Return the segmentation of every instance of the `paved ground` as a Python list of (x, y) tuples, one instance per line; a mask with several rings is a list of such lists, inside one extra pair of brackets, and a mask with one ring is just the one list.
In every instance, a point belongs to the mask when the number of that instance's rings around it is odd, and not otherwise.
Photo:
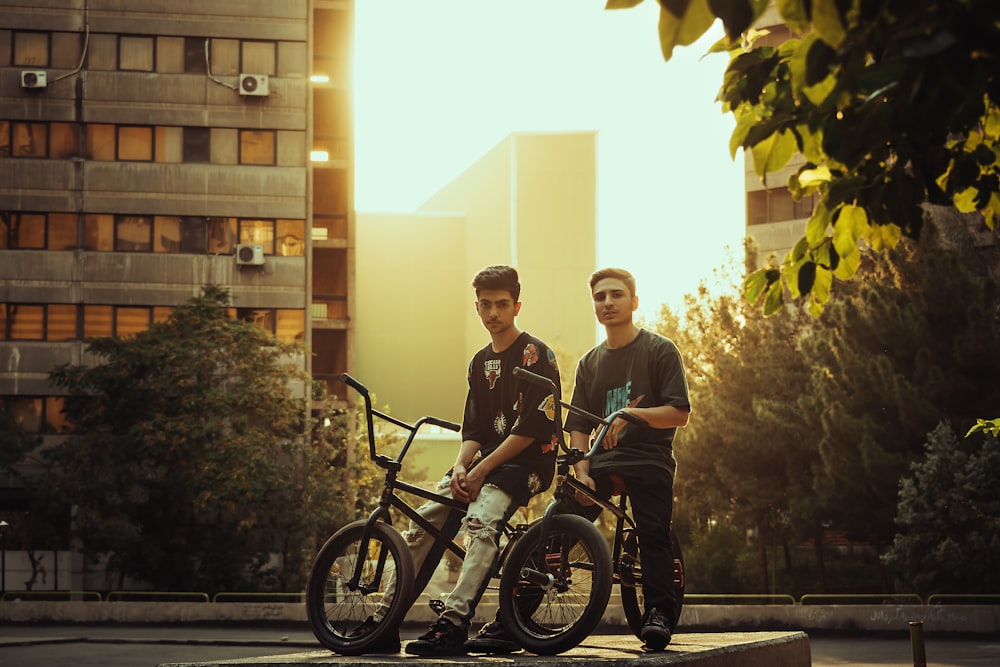
[[(222, 627), (190, 626), (105, 625), (95, 626), (69, 625), (19, 625), (0, 626), (0, 664), (4, 667), (150, 667), (166, 663), (200, 662), (296, 653), (320, 649), (308, 628), (299, 626), (279, 627), (257, 627), (235, 626)], [(909, 637), (825, 635), (813, 635), (810, 640), (813, 667), (913, 667), (913, 660)], [(926, 638), (925, 649), (928, 667), (997, 667), (1000, 663), (1000, 637), (931, 637)], [(404, 639), (420, 634), (421, 628), (404, 634)]]

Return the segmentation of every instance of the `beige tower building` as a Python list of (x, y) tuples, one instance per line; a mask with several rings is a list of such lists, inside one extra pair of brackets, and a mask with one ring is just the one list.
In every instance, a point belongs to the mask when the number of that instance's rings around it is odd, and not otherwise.
[[(302, 341), (315, 352), (304, 361), (319, 380), (329, 381), (353, 365), (353, 162), (350, 76), (354, 3), (330, 0), (173, 0), (169, 2), (124, 2), (110, 0), (5, 0), (0, 11), (0, 407), (15, 415), (24, 429), (52, 439), (65, 431), (58, 393), (46, 378), (56, 364), (85, 362), (86, 337), (138, 333), (210, 284), (228, 288), (236, 316), (254, 322), (284, 339)], [(14, 481), (0, 477), (0, 512), (22, 508)]]
[(466, 387), (465, 379), (469, 358), (490, 339), (475, 312), (471, 279), (480, 268), (493, 264), (513, 264), (521, 276), (523, 305), (517, 325), (542, 339), (559, 352), (564, 376), (571, 379), (576, 360), (596, 342), (595, 322), (586, 284), (596, 265), (596, 135), (592, 132), (569, 133), (516, 133), (507, 137), (430, 198), (413, 214), (358, 213), (357, 290), (357, 370), (362, 379), (399, 418), (412, 419), (428, 414), (460, 422)]

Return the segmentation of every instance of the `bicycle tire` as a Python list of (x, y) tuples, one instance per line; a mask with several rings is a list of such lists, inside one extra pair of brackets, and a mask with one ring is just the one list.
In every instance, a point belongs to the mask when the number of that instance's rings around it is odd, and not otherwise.
[[(500, 617), (504, 628), (522, 648), (539, 655), (554, 655), (574, 648), (590, 634), (601, 620), (610, 598), (612, 579), (611, 553), (606, 540), (590, 521), (577, 515), (555, 515), (544, 520), (546, 564), (538, 568), (542, 522), (537, 523), (526, 531), (511, 551), (503, 567), (499, 588)], [(555, 578), (555, 583), (546, 589), (521, 575), (526, 568)]]
[[(637, 536), (634, 531), (630, 531), (624, 541), (621, 554), (617, 565), (619, 577), (622, 606), (629, 628), (636, 637), (640, 638), (645, 606), (642, 591), (642, 581), (641, 566)], [(684, 597), (684, 571), (683, 556), (680, 543), (672, 529), (670, 534), (674, 559), (674, 584), (675, 602), (673, 612), (673, 628), (677, 625), (682, 610)]]
[(360, 583), (367, 586), (373, 583), (381, 556), (385, 556), (379, 589), (385, 587), (393, 567), (396, 573), (391, 606), (375, 629), (361, 637), (354, 634), (359, 625), (375, 612), (386, 591), (382, 590), (350, 590), (343, 584), (353, 576), (358, 554), (366, 548), (361, 543), (366, 521), (360, 520), (343, 527), (327, 540), (315, 558), (308, 584), (306, 598), (307, 617), (313, 632), (321, 644), (332, 651), (345, 655), (358, 655), (377, 645), (391, 633), (396, 633), (412, 601), (414, 580), (414, 566), (409, 549), (399, 531), (383, 522), (374, 522)]

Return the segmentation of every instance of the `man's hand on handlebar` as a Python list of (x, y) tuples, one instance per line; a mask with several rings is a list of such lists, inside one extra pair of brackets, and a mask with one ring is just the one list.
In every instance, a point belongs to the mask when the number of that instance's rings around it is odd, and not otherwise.
[(602, 448), (606, 450), (614, 448), (618, 443), (618, 435), (628, 426), (630, 421), (642, 424), (645, 421), (631, 412), (629, 408), (623, 408), (620, 412), (628, 415), (632, 418), (629, 420), (620, 415), (616, 416), (610, 424), (602, 441)]

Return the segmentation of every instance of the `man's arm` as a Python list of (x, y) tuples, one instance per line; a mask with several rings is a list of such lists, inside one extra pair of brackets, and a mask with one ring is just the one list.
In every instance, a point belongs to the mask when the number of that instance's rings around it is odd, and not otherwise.
[[(624, 408), (623, 412), (640, 418), (650, 427), (660, 429), (686, 426), (689, 419), (690, 410), (668, 405), (659, 406), (643, 408), (633, 407)], [(610, 449), (617, 446), (619, 433), (630, 423), (617, 417), (610, 426), (602, 442), (603, 449)]]

